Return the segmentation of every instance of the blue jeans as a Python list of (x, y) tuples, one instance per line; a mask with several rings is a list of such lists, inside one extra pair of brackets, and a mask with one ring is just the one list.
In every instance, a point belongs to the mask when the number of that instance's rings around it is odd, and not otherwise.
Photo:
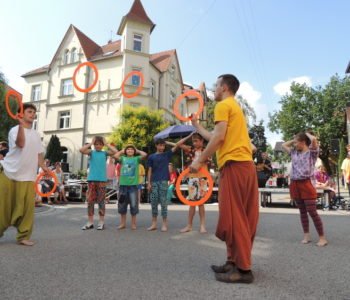
[(134, 186), (120, 186), (119, 190), (118, 205), (118, 213), (122, 215), (126, 214), (127, 212), (127, 207), (129, 203), (130, 205), (130, 213), (133, 217), (134, 216), (139, 213), (138, 198), (138, 186), (136, 185)]

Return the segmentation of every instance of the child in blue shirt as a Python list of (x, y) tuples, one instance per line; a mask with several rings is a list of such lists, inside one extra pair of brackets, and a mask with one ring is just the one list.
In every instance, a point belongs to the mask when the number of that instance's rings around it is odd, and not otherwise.
[[(112, 155), (118, 150), (110, 144), (107, 144), (105, 138), (100, 136), (95, 136), (91, 143), (86, 144), (79, 150), (83, 154), (89, 155), (89, 172), (87, 180), (88, 182), (88, 191), (87, 196), (88, 208), (88, 223), (82, 227), (82, 230), (86, 230), (94, 228), (93, 222), (94, 214), (94, 206), (96, 202), (99, 207), (99, 221), (98, 225), (97, 230), (103, 230), (105, 226), (104, 227), (105, 205), (105, 197), (107, 177), (106, 174), (106, 160), (108, 155)], [(101, 149), (106, 146), (111, 150), (107, 152)], [(93, 144), (94, 150), (89, 149)]]
[(170, 161), (173, 154), (177, 148), (177, 144), (169, 151), (165, 151), (165, 141), (162, 139), (160, 139), (155, 142), (156, 149), (156, 153), (151, 154), (148, 159), (148, 191), (150, 192), (150, 196), (152, 209), (152, 225), (146, 230), (151, 231), (158, 229), (157, 228), (158, 204), (161, 204), (161, 213), (163, 220), (161, 231), (165, 233), (168, 229), (167, 214), (167, 193), (169, 177), (169, 171), (168, 166)]

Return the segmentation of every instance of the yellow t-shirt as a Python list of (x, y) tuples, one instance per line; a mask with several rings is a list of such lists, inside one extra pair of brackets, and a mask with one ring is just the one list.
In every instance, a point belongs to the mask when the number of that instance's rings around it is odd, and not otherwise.
[(145, 173), (145, 169), (143, 165), (141, 164), (139, 164), (139, 184), (143, 184), (144, 182)]
[(343, 171), (343, 175), (345, 172), (345, 178), (344, 178), (347, 183), (349, 183), (350, 181), (350, 160), (349, 158), (345, 158), (342, 163), (341, 170)]
[(216, 152), (218, 165), (220, 169), (228, 160), (241, 161), (252, 161), (252, 152), (250, 139), (248, 133), (245, 116), (236, 100), (231, 96), (217, 103), (214, 112), (214, 121), (217, 122), (223, 121), (227, 122), (227, 129), (224, 142)]

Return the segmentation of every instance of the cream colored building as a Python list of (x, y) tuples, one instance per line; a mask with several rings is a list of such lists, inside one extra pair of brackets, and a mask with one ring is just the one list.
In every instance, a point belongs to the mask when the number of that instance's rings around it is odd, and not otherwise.
[[(176, 98), (182, 93), (183, 85), (181, 72), (176, 50), (172, 50), (150, 54), (151, 34), (155, 25), (147, 15), (140, 0), (135, 0), (129, 12), (122, 19), (117, 33), (122, 39), (100, 46), (74, 26), (70, 25), (57, 50), (52, 60), (48, 65), (24, 74), (25, 84), (24, 99), (35, 103), (38, 108), (38, 117), (35, 125), (47, 146), (52, 134), (57, 135), (65, 152), (65, 160), (70, 164), (70, 172), (86, 167), (86, 159), (79, 152), (79, 148), (85, 143), (91, 141), (92, 136), (99, 135), (107, 136), (120, 121), (120, 114), (124, 105), (129, 104), (133, 106), (146, 106), (152, 109), (164, 109), (166, 118), (172, 123), (176, 122), (171, 112)], [(73, 80), (73, 75), (79, 64), (85, 62), (91, 62), (98, 68), (98, 78), (97, 83), (93, 89), (87, 93), (81, 92), (74, 87)], [(144, 77), (144, 83), (141, 93), (136, 97), (129, 99), (124, 97), (121, 92), (121, 86), (124, 79), (133, 70), (140, 71)], [(84, 66), (79, 69), (76, 75), (76, 81), (78, 86), (83, 89), (91, 86), (95, 78), (96, 74), (93, 69)], [(140, 77), (134, 75), (128, 79), (125, 85), (126, 92), (133, 93), (140, 84)], [(186, 104), (181, 105), (181, 112), (186, 114)]]

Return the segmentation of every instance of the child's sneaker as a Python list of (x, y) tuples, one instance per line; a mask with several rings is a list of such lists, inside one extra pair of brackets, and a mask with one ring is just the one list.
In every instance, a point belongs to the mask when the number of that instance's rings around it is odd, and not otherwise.
[(103, 224), (105, 223), (99, 223), (97, 227), (97, 230), (104, 230), (105, 225)]
[(87, 230), (95, 228), (94, 227), (94, 225), (93, 224), (89, 224), (89, 223), (85, 225), (80, 229), (85, 230)]

